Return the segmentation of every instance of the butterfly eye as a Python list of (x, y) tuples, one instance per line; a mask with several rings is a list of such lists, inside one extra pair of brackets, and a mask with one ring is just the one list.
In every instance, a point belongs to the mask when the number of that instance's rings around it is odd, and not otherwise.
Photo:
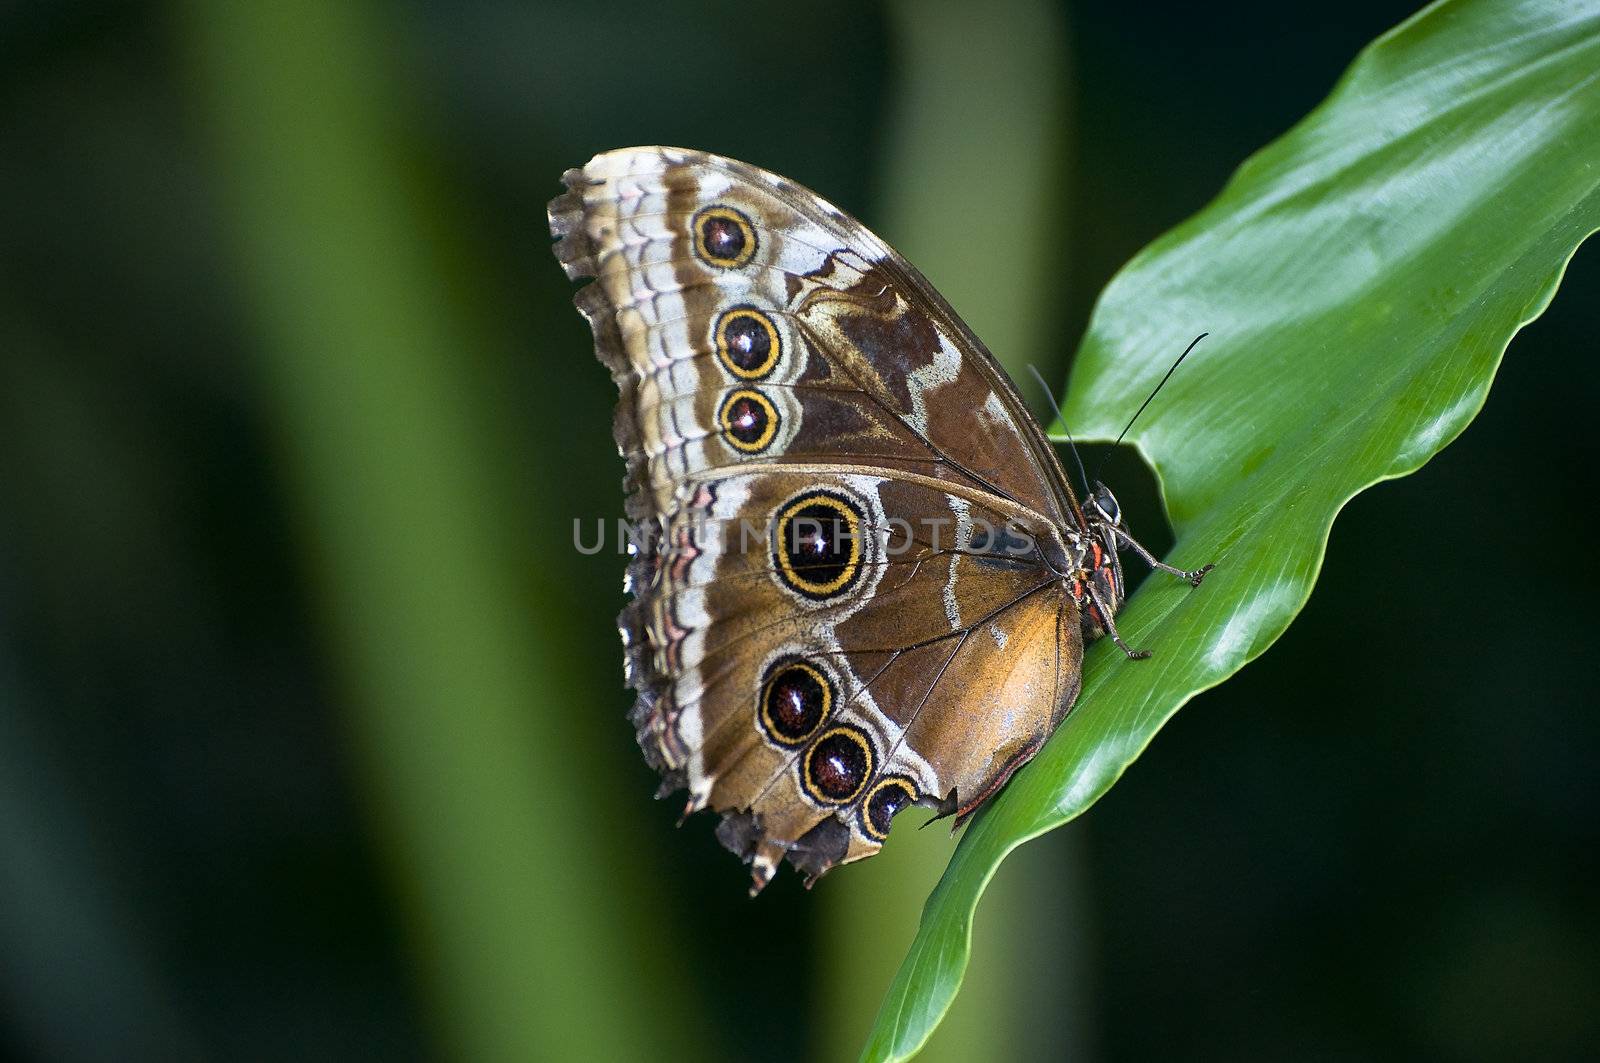
[(1095, 507), (1104, 520), (1114, 525), (1120, 524), (1121, 517), (1119, 504), (1110, 490), (1103, 485), (1098, 485), (1093, 501)]

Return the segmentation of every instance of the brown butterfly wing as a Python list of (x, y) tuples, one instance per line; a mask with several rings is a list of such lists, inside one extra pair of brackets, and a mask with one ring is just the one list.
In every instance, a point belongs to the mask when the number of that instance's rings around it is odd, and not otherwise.
[(691, 809), (709, 805), (726, 816), (718, 835), (752, 864), (758, 889), (784, 855), (811, 876), (876, 851), (894, 813), (909, 803), (969, 812), (1035, 751), (1075, 698), (1082, 650), (1077, 608), (1048, 561), (1063, 556), (1059, 527), (1081, 520), (1052, 451), (999, 368), (923, 278), (862, 226), (804, 189), (743, 163), (674, 148), (636, 148), (603, 154), (564, 178), (571, 190), (550, 205), (557, 254), (571, 277), (596, 277), (576, 298), (621, 393), (614, 429), (627, 464), (628, 514), (642, 526), (627, 585), (636, 597), (621, 618), (641, 746), (670, 789), (688, 788)]

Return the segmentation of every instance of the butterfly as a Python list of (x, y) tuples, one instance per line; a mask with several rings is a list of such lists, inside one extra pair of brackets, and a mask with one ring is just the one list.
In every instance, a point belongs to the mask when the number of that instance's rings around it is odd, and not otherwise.
[(916, 804), (963, 822), (1040, 749), (1079, 695), (1084, 642), (1108, 635), (1133, 659), (1113, 620), (1125, 594), (1120, 551), (1130, 549), (1152, 566), (1198, 585), (1208, 568), (1186, 571), (1159, 561), (1127, 532), (1115, 496), (1100, 483), (1079, 500), (1048, 438), (997, 361), (921, 274), (863, 225), (807, 189), (751, 165), (698, 151), (655, 146), (608, 151), (562, 176), (567, 190), (548, 207), (555, 254), (571, 279), (593, 278), (574, 298), (621, 393), (612, 427), (625, 464), (626, 513), (632, 529), (625, 586), (632, 599), (619, 616), (638, 743), (662, 779), (660, 796), (687, 790), (686, 815), (707, 807), (723, 815), (716, 836), (749, 866), (755, 895), (785, 858), (811, 883), (834, 866), (876, 854), (899, 811)]

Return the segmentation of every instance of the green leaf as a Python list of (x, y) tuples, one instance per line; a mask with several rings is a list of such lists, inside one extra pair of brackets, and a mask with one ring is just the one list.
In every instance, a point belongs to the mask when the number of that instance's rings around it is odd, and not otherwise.
[(1374, 483), (1413, 472), (1462, 431), (1480, 408), (1509, 339), (1546, 307), (1576, 246), (1600, 226), (1600, 5), (1474, 0), (1431, 6), (1366, 48), (1327, 101), (1284, 137), (1246, 162), (1214, 203), (1137, 256), (1104, 291), (1074, 369), (1064, 414), (1081, 438), (1111, 439), (1196, 332), (1212, 333), (1129, 435), (1160, 478), (1177, 539), (1170, 561), (1188, 567), (1214, 561), (1218, 567), (1198, 590), (1156, 573), (1118, 615), (1127, 641), (1156, 651), (1149, 661), (1129, 662), (1104, 639), (1086, 654), (1081, 700), (1043, 751), (971, 825), (924, 910), (919, 931), (881, 1007), (864, 1059), (906, 1059), (923, 1045), (951, 1004), (967, 964), (974, 907), (1001, 860), (1016, 846), (1077, 816), (1104, 794), (1179, 707), (1259, 655), (1283, 632), (1310, 595), (1334, 516), (1353, 495)]

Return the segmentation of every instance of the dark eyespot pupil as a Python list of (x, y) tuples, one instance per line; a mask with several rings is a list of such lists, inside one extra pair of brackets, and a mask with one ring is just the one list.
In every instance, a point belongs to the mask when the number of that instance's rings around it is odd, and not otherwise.
[(754, 443), (760, 439), (764, 433), (768, 422), (767, 412), (760, 404), (751, 398), (742, 396), (736, 399), (730, 407), (728, 414), (729, 429), (732, 435), (740, 441), (749, 444)]
[(752, 371), (766, 362), (771, 351), (771, 335), (760, 320), (751, 314), (740, 314), (730, 319), (725, 328), (724, 333), (730, 359), (742, 370)]
[(859, 790), (869, 767), (869, 756), (862, 742), (846, 733), (836, 732), (821, 739), (813, 749), (809, 762), (813, 785), (825, 796), (833, 800), (847, 800)]
[(779, 673), (770, 683), (768, 693), (769, 716), (775, 728), (785, 737), (795, 738), (807, 736), (820, 721), (825, 701), (825, 692), (821, 683), (810, 670), (792, 664)]
[(775, 691), (775, 715), (778, 720), (790, 728), (801, 726), (807, 715), (807, 708), (809, 701), (804, 690), (794, 684), (788, 684)]
[(868, 802), (868, 812), (873, 828), (880, 834), (888, 834), (893, 817), (912, 802), (913, 793), (904, 785), (897, 782), (878, 786)]
[(720, 259), (735, 259), (743, 252), (745, 244), (745, 237), (741, 227), (731, 219), (713, 215), (703, 220), (701, 226), (701, 235), (708, 254)]
[(766, 717), (770, 726), (780, 739), (799, 740), (809, 736), (821, 722), (826, 700), (824, 687), (815, 674), (807, 668), (796, 665), (789, 665), (777, 673), (769, 683), (766, 695)]
[(849, 565), (851, 550), (849, 525), (834, 508), (820, 503), (804, 507), (790, 518), (784, 545), (790, 555), (790, 560), (799, 575), (808, 582), (827, 583), (839, 577)]

